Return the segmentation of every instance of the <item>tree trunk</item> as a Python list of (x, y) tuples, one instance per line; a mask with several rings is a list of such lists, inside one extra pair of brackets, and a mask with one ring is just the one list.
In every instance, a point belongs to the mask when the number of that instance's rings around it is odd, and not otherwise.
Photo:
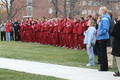
[(67, 13), (66, 4), (67, 0), (64, 0), (64, 17), (67, 17)]
[[(58, 11), (55, 7), (55, 16), (57, 19), (58, 15)], [(58, 0), (55, 0), (55, 5), (58, 6)]]
[(70, 0), (70, 9), (69, 18), (72, 19), (74, 18), (74, 14), (75, 4), (76, 0)]

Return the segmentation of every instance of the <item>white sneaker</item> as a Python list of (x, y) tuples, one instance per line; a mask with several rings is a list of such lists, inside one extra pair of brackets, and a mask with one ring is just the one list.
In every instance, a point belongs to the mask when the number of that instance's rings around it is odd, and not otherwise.
[(87, 64), (86, 66), (95, 66), (93, 65)]
[(75, 50), (78, 50), (76, 47)]

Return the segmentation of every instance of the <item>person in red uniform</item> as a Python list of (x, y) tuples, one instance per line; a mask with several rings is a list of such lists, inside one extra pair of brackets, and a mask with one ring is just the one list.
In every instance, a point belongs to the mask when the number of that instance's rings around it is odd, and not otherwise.
[(53, 26), (53, 22), (52, 24), (53, 20), (51, 18), (48, 24), (49, 29), (48, 30), (48, 45), (52, 45), (52, 38)]
[(34, 28), (33, 33), (34, 31), (34, 41), (35, 43), (39, 43), (39, 37), (38, 33), (40, 32), (39, 27), (40, 27), (40, 23), (38, 19), (36, 19)]
[(24, 42), (25, 40), (24, 36), (25, 38), (24, 29), (25, 23), (23, 19), (20, 25), (20, 33), (21, 41)]
[(65, 36), (66, 40), (66, 46), (68, 49), (72, 49), (73, 47), (73, 29), (74, 23), (72, 19), (71, 20), (68, 18), (67, 17), (66, 28), (66, 38)]
[(24, 31), (25, 29), (24, 34), (25, 34), (24, 37), (25, 35), (24, 39), (25, 37), (25, 42), (28, 42), (28, 34), (29, 36), (28, 25), (29, 27), (28, 20), (30, 19), (26, 18), (25, 24), (24, 27)]
[(32, 32), (34, 27), (34, 23), (33, 18), (29, 18), (28, 25), (27, 30), (28, 28), (28, 37), (27, 35), (28, 39), (28, 42), (33, 42), (33, 32)]
[(6, 30), (6, 41), (10, 41), (10, 33), (11, 25), (9, 21), (8, 20), (5, 26)]
[(57, 18), (55, 18), (53, 24), (54, 28), (53, 29), (53, 34), (52, 37), (53, 35), (53, 40), (52, 41), (54, 46), (58, 46), (58, 22)]
[(59, 46), (62, 47), (63, 45), (62, 39), (64, 26), (65, 26), (65, 20), (62, 18), (60, 18), (58, 24), (58, 28), (59, 40)]
[(83, 34), (85, 30), (86, 25), (87, 26), (83, 17), (80, 17), (80, 25), (78, 29), (79, 41), (81, 49), (84, 50), (86, 49), (86, 47), (83, 43), (84, 35)]
[(73, 39), (74, 45), (74, 47), (76, 51), (79, 47), (79, 41), (78, 34), (77, 34), (80, 23), (80, 21), (75, 19), (74, 21), (75, 25), (74, 27), (73, 25), (73, 37), (74, 41)]
[(30, 42), (35, 42), (35, 36), (36, 38), (35, 31), (35, 25), (36, 23), (34, 19), (31, 23), (30, 28), (31, 26), (31, 30), (29, 31), (31, 31), (30, 36)]

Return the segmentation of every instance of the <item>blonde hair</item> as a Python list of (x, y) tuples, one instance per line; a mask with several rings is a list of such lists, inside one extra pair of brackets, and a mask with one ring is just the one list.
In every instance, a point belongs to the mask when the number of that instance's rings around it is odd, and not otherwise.
[(107, 9), (104, 5), (103, 7), (100, 7), (100, 11), (101, 9), (104, 15), (105, 14), (107, 13)]
[(90, 19), (89, 22), (89, 26), (97, 27), (96, 26), (96, 24), (94, 20), (92, 19)]

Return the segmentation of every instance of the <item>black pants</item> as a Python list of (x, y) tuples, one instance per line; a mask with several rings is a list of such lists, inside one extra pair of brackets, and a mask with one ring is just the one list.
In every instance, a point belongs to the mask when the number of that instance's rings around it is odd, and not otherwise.
[(10, 40), (13, 41), (14, 39), (14, 32), (12, 30), (10, 33)]
[(5, 31), (1, 31), (1, 41), (5, 40), (4, 41), (6, 40), (6, 32)]
[(100, 45), (101, 57), (101, 61), (100, 70), (103, 71), (108, 71), (108, 65), (107, 52), (107, 48), (106, 50), (108, 39), (104, 39), (106, 40), (100, 40)]
[(98, 56), (98, 63), (101, 64), (101, 56), (100, 47), (100, 43), (96, 42), (95, 46), (94, 47), (94, 54)]
[(15, 30), (15, 41), (20, 41), (20, 35), (18, 31), (19, 30)]

